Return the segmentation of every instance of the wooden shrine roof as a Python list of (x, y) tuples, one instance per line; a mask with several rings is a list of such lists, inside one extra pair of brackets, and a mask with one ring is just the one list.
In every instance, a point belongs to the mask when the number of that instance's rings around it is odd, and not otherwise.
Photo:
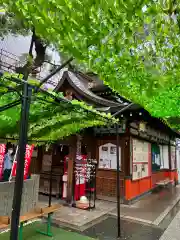
[(89, 82), (87, 78), (83, 77), (83, 74), (76, 72), (75, 72), (68, 70), (69, 71), (64, 71), (64, 72), (55, 89), (55, 91), (59, 91), (65, 80), (68, 81), (68, 82), (73, 89), (78, 92), (81, 96), (85, 97), (85, 99), (92, 101), (95, 105), (99, 105), (103, 107), (117, 108), (119, 109), (125, 106), (126, 104), (126, 103), (109, 100), (95, 94), (89, 87)]

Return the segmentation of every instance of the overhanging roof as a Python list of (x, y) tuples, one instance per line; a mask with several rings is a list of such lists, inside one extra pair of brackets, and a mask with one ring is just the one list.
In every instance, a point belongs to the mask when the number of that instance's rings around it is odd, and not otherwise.
[(63, 74), (62, 78), (59, 80), (58, 84), (55, 89), (55, 91), (58, 91), (61, 87), (63, 84), (65, 80), (67, 80), (71, 87), (77, 91), (78, 93), (96, 104), (100, 105), (104, 107), (109, 107), (113, 108), (122, 107), (125, 105), (120, 103), (108, 100), (97, 95), (90, 90), (88, 88), (88, 84), (87, 80), (83, 79), (83, 78), (80, 74), (70, 71), (65, 71)]

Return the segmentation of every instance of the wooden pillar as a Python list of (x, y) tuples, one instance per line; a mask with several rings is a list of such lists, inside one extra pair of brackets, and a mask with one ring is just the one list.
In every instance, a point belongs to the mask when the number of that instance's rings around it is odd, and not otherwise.
[(73, 178), (74, 164), (76, 157), (76, 145), (71, 145), (69, 151), (68, 167), (68, 172), (67, 187), (67, 199), (66, 199), (68, 203), (71, 203), (72, 199), (73, 189)]
[(123, 136), (122, 141), (122, 164), (121, 162), (122, 166), (122, 171), (124, 171), (125, 176), (128, 176), (128, 178), (131, 174), (132, 156), (132, 144), (130, 140), (131, 140), (130, 136)]
[(169, 158), (169, 169), (171, 170), (172, 169), (171, 162), (171, 147), (170, 142), (168, 146)]
[(81, 149), (82, 145), (81, 147), (82, 143), (82, 139), (81, 135), (77, 134), (76, 137), (76, 144), (77, 148), (76, 146), (76, 152), (77, 156), (80, 155), (81, 155)]
[(177, 148), (178, 150), (177, 146), (177, 142), (175, 145), (175, 169), (177, 169)]
[(94, 136), (86, 135), (86, 136), (83, 140), (84, 143), (85, 141), (87, 148), (87, 158), (89, 159), (93, 158), (91, 159), (96, 159), (96, 152), (97, 142), (95, 137)]
[(43, 154), (43, 148), (44, 147), (40, 146), (39, 145), (38, 150), (37, 163), (36, 167), (37, 165), (37, 173), (40, 173), (42, 169)]
[(73, 137), (73, 139), (72, 139), (69, 151), (68, 169), (67, 189), (67, 201), (68, 203), (72, 203), (73, 199), (74, 189), (74, 165), (77, 155), (81, 155), (81, 139), (82, 139), (80, 135), (76, 135), (78, 136)]

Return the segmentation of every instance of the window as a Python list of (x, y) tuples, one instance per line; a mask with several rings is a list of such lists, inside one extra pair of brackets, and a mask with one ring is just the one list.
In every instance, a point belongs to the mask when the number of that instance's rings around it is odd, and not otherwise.
[(156, 171), (160, 170), (162, 164), (161, 163), (160, 150), (160, 146), (158, 144), (154, 143), (151, 145), (152, 159), (152, 171)]

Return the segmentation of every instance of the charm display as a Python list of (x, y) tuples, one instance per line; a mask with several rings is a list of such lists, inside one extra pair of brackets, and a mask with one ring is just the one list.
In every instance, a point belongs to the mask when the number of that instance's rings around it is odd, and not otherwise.
[[(97, 160), (93, 159), (89, 159), (83, 158), (79, 159), (78, 157), (75, 162), (74, 169), (75, 181), (75, 185), (78, 186), (78, 194), (74, 194), (77, 196), (76, 201), (76, 207), (82, 208), (85, 209), (91, 209), (95, 207), (95, 196), (96, 178)], [(81, 203), (81, 201), (78, 202), (77, 200), (80, 200), (82, 196), (86, 196), (88, 200), (88, 202)], [(85, 186), (85, 189), (82, 188), (82, 186)]]

